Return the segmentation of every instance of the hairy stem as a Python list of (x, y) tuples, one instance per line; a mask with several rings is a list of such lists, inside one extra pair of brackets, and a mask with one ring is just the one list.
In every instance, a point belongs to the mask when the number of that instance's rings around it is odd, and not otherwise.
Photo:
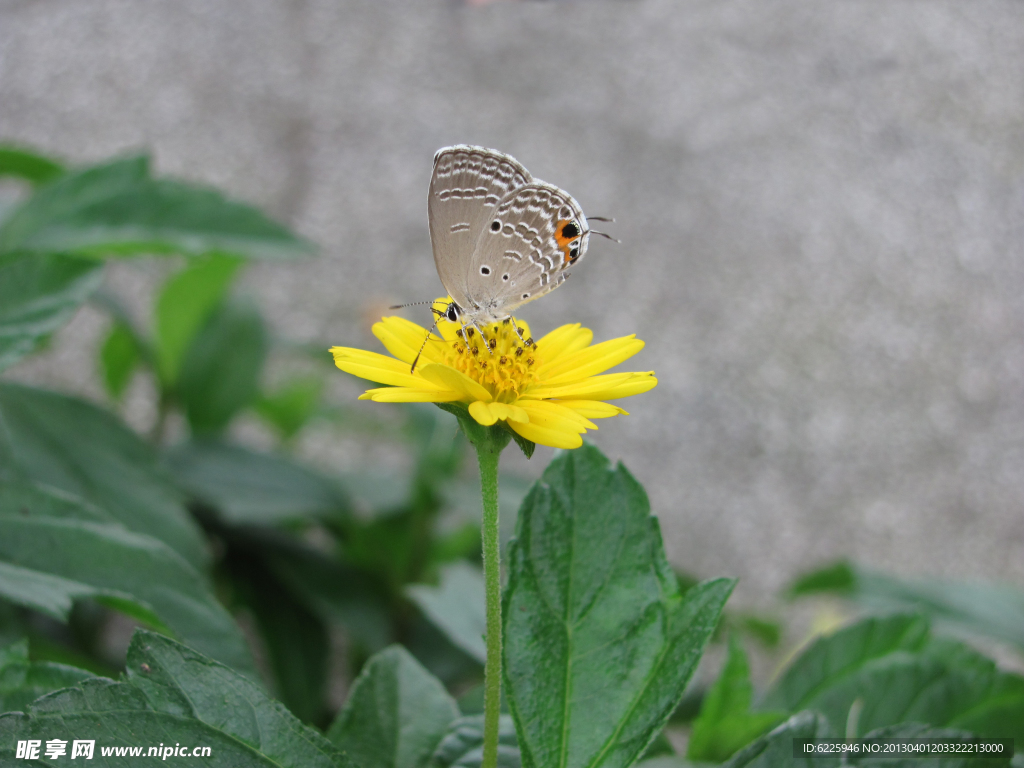
[(490, 445), (476, 445), (480, 470), (483, 506), (482, 529), (483, 558), (486, 600), (486, 646), (483, 751), (482, 768), (496, 768), (499, 728), (500, 702), (502, 668), (502, 636), (498, 488), (498, 463), (501, 449)]

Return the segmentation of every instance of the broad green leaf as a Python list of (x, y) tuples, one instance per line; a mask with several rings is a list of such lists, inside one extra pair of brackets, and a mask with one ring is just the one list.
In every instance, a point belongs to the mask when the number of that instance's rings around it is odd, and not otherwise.
[(913, 610), (927, 614), (936, 622), (957, 627), (1010, 643), (1024, 651), (1024, 590), (1009, 586), (938, 579), (905, 579), (880, 573), (841, 561), (802, 575), (787, 591), (791, 597), (828, 593), (843, 596), (877, 610)]
[(929, 624), (923, 617), (915, 615), (894, 615), (866, 619), (831, 635), (818, 638), (792, 662), (764, 699), (763, 707), (795, 711), (807, 708), (814, 698), (837, 681), (856, 676), (867, 663), (897, 652), (912, 654), (922, 651), (929, 641)]
[[(887, 620), (868, 619), (818, 641), (793, 662), (765, 703), (818, 710), (833, 722), (842, 722), (856, 699), (862, 703), (856, 726), (859, 733), (908, 721), (969, 730), (983, 736), (1024, 739), (1024, 677), (999, 671), (993, 662), (963, 644), (943, 638), (920, 637), (920, 625), (928, 626), (922, 617), (894, 617)], [(890, 641), (897, 638), (895, 630), (901, 621), (908, 630), (903, 637), (913, 641), (890, 643), (889, 649), (874, 641), (876, 635), (887, 635)]]
[(53, 159), (20, 147), (9, 145), (0, 145), (0, 177), (14, 177), (21, 178), (35, 184), (45, 183), (54, 179), (64, 172), (63, 166)]
[(14, 604), (34, 609), (61, 621), (67, 621), (73, 604), (76, 600), (91, 598), (153, 627), (169, 631), (154, 611), (147, 605), (127, 593), (112, 589), (98, 587), (74, 580), (58, 577), (42, 571), (15, 566), (0, 559), (0, 596)]
[(524, 763), (528, 768), (627, 767), (640, 757), (674, 710), (713, 630), (735, 582), (725, 579), (706, 582), (680, 594), (678, 583), (665, 558), (659, 529), (642, 488), (620, 464), (614, 470), (595, 447), (586, 446), (556, 457), (524, 501), (509, 556), (509, 581), (504, 598), (505, 674), (510, 711), (515, 719)]
[[(451, 723), (447, 731), (427, 765), (430, 768), (480, 768), (483, 756), (483, 715), (473, 715), (460, 718)], [(511, 717), (503, 714), (499, 719), (499, 733), (497, 763), (497, 768), (520, 768), (522, 763), (517, 743), (514, 723)]]
[(688, 746), (687, 757), (693, 761), (723, 762), (753, 739), (777, 725), (787, 717), (787, 712), (751, 712), (753, 689), (750, 679), (748, 661), (738, 636), (734, 634), (730, 638), (728, 653), (725, 665), (718, 679), (708, 691), (703, 701), (699, 717), (695, 720)]
[(230, 523), (270, 525), (310, 518), (342, 518), (348, 514), (349, 504), (344, 490), (331, 478), (280, 454), (260, 453), (238, 446), (216, 441), (192, 441), (173, 448), (166, 453), (167, 463), (180, 484), (198, 499), (217, 510), (222, 520)]
[[(73, 599), (89, 596), (163, 630), (168, 630), (203, 651), (252, 675), (255, 670), (244, 639), (230, 616), (214, 598), (200, 575), (183, 559), (163, 543), (145, 535), (130, 532), (117, 523), (97, 521), (91, 508), (83, 507), (79, 518), (64, 496), (55, 498), (43, 489), (23, 486), (14, 494), (0, 493), (0, 566), (4, 567), (4, 597), (64, 619)], [(22, 591), (12, 595), (16, 586)]]
[(36, 251), (67, 251), (92, 255), (168, 253), (195, 255), (217, 252), (256, 258), (291, 257), (311, 251), (309, 244), (249, 205), (228, 200), (217, 191), (177, 181), (150, 178), (148, 158), (143, 156), (119, 159), (64, 174), (25, 201), (0, 228), (0, 251), (19, 247)]
[(251, 302), (227, 301), (221, 304), (194, 338), (183, 360), (178, 381), (177, 392), (193, 434), (214, 434), (222, 431), (236, 414), (251, 403), (257, 395), (260, 377), (267, 352), (268, 339), (263, 320), (257, 308)]
[[(115, 159), (95, 166), (66, 173), (39, 190), (15, 209), (0, 228), (0, 252), (21, 248), (38, 252), (67, 251), (81, 252), (72, 239), (61, 234), (71, 234), (83, 228), (83, 222), (74, 223), (82, 212), (137, 191), (146, 182), (148, 175), (148, 160), (145, 156)], [(94, 233), (99, 222), (93, 222), (93, 226), (84, 223), (87, 234), (91, 228)], [(70, 231), (61, 224), (71, 221)]]
[(19, 252), (0, 255), (0, 370), (8, 367), (26, 354), (34, 350), (41, 340), (64, 325), (99, 284), (102, 278), (103, 266), (92, 260), (59, 254), (37, 254)]
[(834, 755), (815, 756), (804, 759), (793, 757), (794, 739), (807, 738), (829, 738), (835, 736), (827, 720), (819, 714), (810, 711), (798, 713), (769, 733), (759, 738), (732, 757), (722, 768), (778, 768), (782, 766), (797, 768), (840, 768), (840, 759)]
[(15, 384), (0, 383), (0, 477), (18, 475), (59, 488), (96, 505), (131, 531), (151, 536), (168, 545), (198, 569), (203, 569), (208, 561), (206, 546), (198, 528), (185, 509), (183, 496), (164, 469), (159, 467), (153, 449), (110, 414), (82, 400)]
[(328, 677), (329, 636), (323, 622), (299, 601), (288, 587), (279, 580), (258, 552), (246, 551), (243, 547), (229, 546), (222, 567), (229, 573), (237, 596), (248, 606), (256, 620), (273, 673), (277, 697), (301, 720), (318, 725), (324, 717)]
[(0, 648), (0, 712), (24, 711), (31, 702), (43, 695), (59, 689), (71, 686), (82, 680), (93, 676), (91, 672), (62, 664), (51, 662), (34, 662), (29, 660), (28, 643), (24, 640), (5, 648)]
[(353, 685), (348, 701), (337, 719), (328, 732), (328, 738), (359, 765), (377, 768), (421, 768), (426, 765), (450, 725), (459, 715), (455, 701), (448, 695), (441, 683), (428, 672), (401, 646), (391, 646), (370, 659)]
[(289, 380), (273, 392), (264, 393), (257, 399), (254, 408), (258, 415), (278, 430), (282, 438), (287, 440), (295, 436), (315, 414), (320, 402), (325, 383), (321, 376), (305, 376)]
[(193, 340), (217, 308), (242, 262), (238, 258), (214, 254), (209, 257), (196, 260), (166, 281), (157, 300), (155, 308), (155, 333), (156, 355), (160, 375), (165, 384), (174, 384), (177, 380), (183, 360)]
[[(354, 764), (316, 731), (301, 724), (281, 704), (268, 698), (259, 687), (233, 670), (165, 637), (137, 630), (129, 650), (125, 683), (100, 678), (85, 680), (72, 687), (37, 700), (26, 714), (17, 713), (0, 716), (0, 765), (52, 765), (50, 760), (25, 761), (14, 758), (17, 740), (68, 740), (68, 759), (73, 740), (95, 740), (94, 755), (88, 765), (98, 768), (128, 765), (126, 757), (103, 752), (126, 748), (140, 748), (144, 758), (150, 747), (179, 745), (211, 747), (209, 756), (197, 760), (204, 765), (239, 768), (355, 768)], [(169, 766), (196, 765), (197, 757), (162, 757), (161, 764)]]
[(437, 587), (420, 584), (409, 585), (406, 590), (407, 594), (433, 623), (444, 632), (453, 643), (482, 663), (486, 661), (486, 647), (483, 637), (486, 625), (485, 594), (483, 576), (479, 569), (464, 562), (456, 562), (441, 569), (440, 583)]
[(109, 394), (116, 400), (120, 399), (128, 385), (140, 359), (139, 349), (132, 330), (122, 323), (115, 321), (100, 349), (100, 361), (104, 383)]

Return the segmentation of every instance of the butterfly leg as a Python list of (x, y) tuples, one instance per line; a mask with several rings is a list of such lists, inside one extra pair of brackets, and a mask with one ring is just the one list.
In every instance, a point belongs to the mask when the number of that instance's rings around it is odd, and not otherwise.
[(515, 318), (510, 315), (509, 319), (511, 322), (516, 333), (525, 346), (527, 346), (526, 340), (523, 336), (521, 331), (515, 321)]

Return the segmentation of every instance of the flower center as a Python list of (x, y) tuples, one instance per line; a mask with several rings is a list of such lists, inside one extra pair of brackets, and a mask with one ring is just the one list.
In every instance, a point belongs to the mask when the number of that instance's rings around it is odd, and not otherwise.
[(530, 336), (522, 340), (510, 318), (500, 323), (482, 326), (483, 335), (472, 325), (458, 331), (458, 339), (447, 346), (444, 355), (446, 364), (467, 375), (487, 389), (497, 402), (512, 403), (538, 378), (535, 372), (541, 363), (536, 344)]

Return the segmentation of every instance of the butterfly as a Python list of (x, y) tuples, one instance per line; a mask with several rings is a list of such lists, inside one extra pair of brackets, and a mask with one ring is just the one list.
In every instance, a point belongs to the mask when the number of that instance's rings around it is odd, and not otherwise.
[(534, 178), (515, 158), (492, 149), (466, 145), (441, 148), (434, 157), (428, 196), (428, 221), (435, 264), (440, 279), (452, 302), (438, 315), (452, 322), (477, 326), (507, 320), (517, 308), (554, 290), (570, 275), (567, 270), (586, 255), (591, 233), (610, 236), (591, 230), (578, 201), (560, 188)]

